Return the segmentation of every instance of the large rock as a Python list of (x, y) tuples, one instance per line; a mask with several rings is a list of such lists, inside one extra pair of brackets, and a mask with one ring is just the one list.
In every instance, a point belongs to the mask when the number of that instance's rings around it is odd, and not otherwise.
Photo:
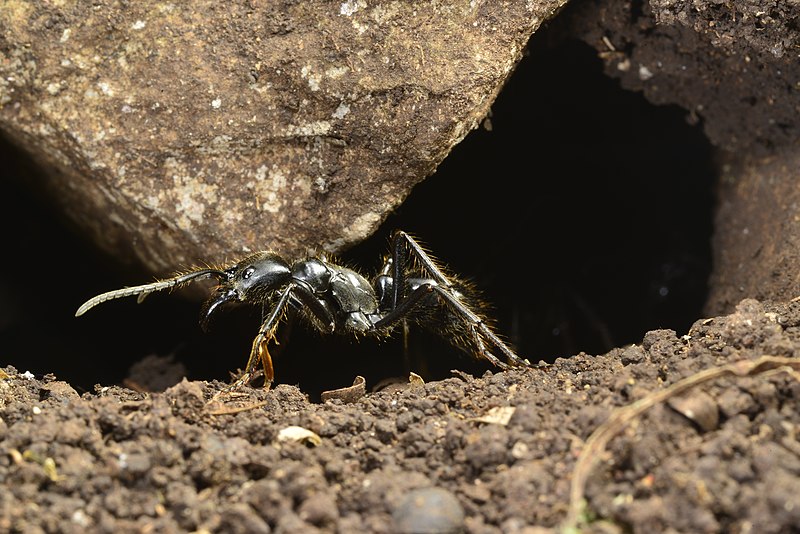
[(101, 0), (89, 3), (16, 2), (0, 10), (0, 129), (49, 170), (51, 191), (67, 213), (103, 247), (123, 260), (136, 258), (152, 271), (165, 272), (182, 263), (231, 259), (253, 249), (272, 248), (295, 253), (314, 246), (336, 251), (369, 234), (487, 113), (494, 98), (522, 54), (527, 39), (565, 0), (508, 3), (422, 2), (259, 2), (125, 3)]

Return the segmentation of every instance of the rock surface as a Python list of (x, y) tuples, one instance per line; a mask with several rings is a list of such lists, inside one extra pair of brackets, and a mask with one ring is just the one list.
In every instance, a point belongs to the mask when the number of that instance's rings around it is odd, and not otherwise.
[(49, 170), (52, 194), (67, 213), (104, 248), (127, 262), (133, 258), (159, 274), (182, 264), (235, 258), (247, 250), (271, 248), (293, 254), (317, 247), (335, 251), (370, 234), (416, 183), (432, 172), (453, 147), (486, 115), (497, 93), (519, 59), (530, 35), (562, 4), (563, 0), (500, 4), (455, 2), (411, 4), (388, 2), (246, 2), (221, 6), (216, 2), (130, 4), (104, 0), (56, 7), (42, 2), (15, 3), (0, 12), (0, 128)]
[(800, 117), (797, 106), (800, 101), (800, 63), (798, 57), (800, 34), (794, 23), (800, 16), (800, 7), (795, 3), (784, 3), (778, 6), (767, 0), (731, 3), (721, 10), (719, 2), (700, 0), (689, 4), (667, 0), (638, 3), (610, 0), (579, 4), (569, 20), (566, 32), (578, 36), (597, 49), (604, 62), (606, 75), (619, 79), (624, 88), (641, 92), (654, 104), (676, 104), (689, 111), (689, 120), (702, 123), (704, 131), (714, 145), (726, 151), (764, 155), (776, 147), (795, 144), (800, 134)]
[(762, 299), (790, 300), (800, 295), (800, 191), (798, 187), (798, 170), (800, 166), (800, 146), (782, 148), (770, 156), (731, 158), (722, 166), (714, 245), (715, 268), (710, 281), (710, 293), (706, 308), (711, 313), (722, 313), (731, 309), (744, 296)]

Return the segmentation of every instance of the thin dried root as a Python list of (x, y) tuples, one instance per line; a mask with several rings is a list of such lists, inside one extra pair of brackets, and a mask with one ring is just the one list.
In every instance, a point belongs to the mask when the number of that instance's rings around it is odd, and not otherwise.
[(230, 407), (224, 406), (221, 408), (205, 412), (213, 416), (230, 415), (252, 410), (260, 408), (268, 404), (268, 400), (256, 403), (248, 404), (243, 406), (235, 407)]
[(586, 509), (585, 490), (587, 480), (609, 441), (624, 429), (628, 423), (653, 406), (664, 402), (704, 383), (726, 376), (744, 377), (785, 372), (789, 374), (796, 380), (800, 381), (800, 360), (794, 358), (771, 356), (763, 356), (755, 360), (743, 360), (702, 371), (679, 381), (664, 389), (654, 392), (631, 404), (615, 410), (604, 424), (598, 427), (586, 441), (574, 468), (571, 484), (569, 508), (565, 519), (560, 528), (560, 532), (578, 532)]

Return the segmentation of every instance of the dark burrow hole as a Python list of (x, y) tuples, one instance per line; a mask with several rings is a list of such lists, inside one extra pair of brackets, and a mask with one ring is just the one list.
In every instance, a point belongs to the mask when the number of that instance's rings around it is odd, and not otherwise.
[[(670, 327), (682, 335), (702, 313), (710, 270), (714, 172), (711, 147), (698, 127), (688, 126), (683, 108), (651, 106), (640, 94), (625, 91), (604, 75), (595, 51), (580, 42), (547, 43), (545, 31), (531, 41), (528, 53), (494, 104), (489, 121), (455, 148), (434, 176), (420, 184), (372, 238), (342, 255), (345, 261), (371, 274), (379, 267), (392, 229), (402, 228), (417, 236), (450, 270), (472, 279), (496, 309), (497, 330), (531, 361), (550, 361), (582, 351), (594, 354), (640, 340), (647, 330)], [(190, 379), (229, 380), (229, 372), (244, 364), (260, 316), (241, 309), (217, 319), (211, 334), (203, 334), (196, 323), (200, 305), (165, 295), (154, 295), (138, 307), (132, 300), (109, 304), (78, 320), (72, 316), (79, 303), (95, 293), (152, 279), (142, 272), (126, 272), (73, 234), (30, 191), (18, 188), (18, 180), (7, 180), (1, 217), (5, 236), (0, 303), (2, 362), (37, 374), (52, 373), (83, 391), (97, 384), (123, 383), (133, 365), (139, 365), (133, 381), (158, 384), (147, 372), (162, 373), (162, 367), (147, 364), (168, 356), (185, 366)], [(359, 373), (367, 378), (368, 387), (389, 378), (407, 375), (407, 365), (428, 380), (449, 377), (453, 368), (480, 375), (491, 366), (468, 358), (433, 336), (412, 330), (406, 351), (401, 339), (354, 342), (317, 334), (298, 324), (276, 358), (277, 382), (297, 384), (315, 400), (322, 390), (348, 386)], [(24, 177), (31, 164), (7, 144), (2, 145), (7, 173)]]

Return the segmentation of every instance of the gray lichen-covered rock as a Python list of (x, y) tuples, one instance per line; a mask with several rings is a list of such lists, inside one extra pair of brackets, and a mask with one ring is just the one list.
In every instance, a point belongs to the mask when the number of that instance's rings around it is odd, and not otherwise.
[(121, 2), (103, 0), (87, 3), (12, 2), (0, 10), (0, 129), (50, 171), (50, 189), (65, 211), (103, 247), (124, 260), (135, 257), (152, 271), (164, 272), (184, 263), (230, 259), (252, 249), (272, 248), (295, 253), (315, 246), (335, 251), (369, 234), (486, 114), (499, 89), (516, 64), (530, 35), (565, 2), (558, 0), (506, 3), (457, 1), (429, 3), (343, 1), (279, 2)]

